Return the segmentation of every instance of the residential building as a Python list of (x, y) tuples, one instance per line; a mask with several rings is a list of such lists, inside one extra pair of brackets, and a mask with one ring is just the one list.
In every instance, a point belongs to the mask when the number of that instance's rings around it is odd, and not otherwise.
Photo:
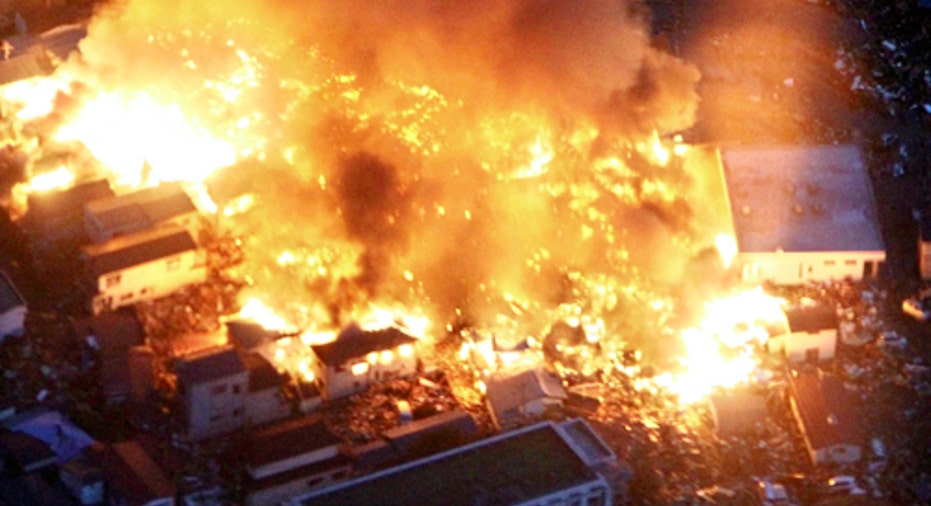
[(862, 427), (859, 423), (856, 405), (859, 398), (848, 391), (839, 377), (816, 372), (793, 372), (789, 377), (789, 394), (791, 408), (811, 461), (815, 465), (832, 463), (837, 464), (850, 464), (860, 460), (865, 437)]
[(266, 506), (277, 505), (290, 498), (347, 478), (352, 470), (351, 459), (344, 455), (340, 448), (342, 441), (330, 432), (321, 419), (313, 417), (305, 417), (270, 426), (253, 434), (247, 443), (246, 462), (245, 504), (249, 506)]
[(413, 374), (417, 370), (418, 362), (416, 351), (417, 339), (394, 327), (371, 331), (365, 331), (356, 325), (352, 325), (341, 332), (335, 341), (329, 343), (310, 346), (315, 358), (311, 366), (324, 398), (330, 400), (344, 397), (363, 390), (371, 384), (387, 380), (391, 378)]
[(560, 407), (568, 397), (559, 379), (541, 369), (528, 369), (513, 375), (493, 377), (486, 381), (486, 402), (495, 427), (500, 430), (518, 425), (529, 418), (540, 416), (550, 407)]
[(195, 237), (199, 228), (200, 213), (193, 201), (179, 182), (168, 183), (109, 198), (93, 200), (84, 205), (85, 226), (88, 237), (96, 243), (106, 242), (118, 236), (169, 224), (176, 224), (191, 231)]
[(187, 439), (199, 440), (229, 433), (243, 427), (246, 421), (245, 408), (249, 378), (249, 374), (243, 361), (238, 352), (232, 347), (220, 347), (206, 350), (180, 358), (176, 366), (178, 390), (182, 400), (187, 424)]
[(207, 276), (204, 253), (188, 230), (174, 224), (118, 237), (104, 243), (86, 246), (83, 251), (93, 291), (91, 306), (95, 314), (147, 300), (165, 296), (183, 287), (205, 281)]
[(135, 441), (112, 443), (103, 453), (101, 460), (102, 467), (106, 480), (107, 504), (111, 506), (174, 506), (175, 502), (176, 489), (163, 469), (159, 466), (139, 443)]
[(27, 200), (27, 212), (20, 222), (30, 236), (32, 245), (40, 252), (47, 251), (53, 245), (61, 241), (80, 244), (87, 241), (85, 229), (83, 208), (86, 203), (96, 200), (113, 197), (114, 193), (106, 180), (98, 180), (79, 184), (64, 190), (30, 194)]
[(25, 300), (19, 291), (5, 272), (0, 271), (0, 342), (2, 342), (7, 335), (22, 336), (25, 331), (25, 320), (28, 309)]
[(862, 152), (858, 147), (850, 145), (789, 147), (734, 147), (722, 149), (720, 158), (738, 251), (734, 266), (746, 283), (757, 283), (767, 281), (783, 285), (797, 285), (811, 281), (848, 278), (856, 280), (876, 276), (887, 255), (879, 225), (873, 191)]
[(242, 355), (243, 361), (248, 373), (248, 390), (245, 400), (246, 423), (253, 426), (261, 425), (288, 417), (291, 413), (292, 405), (285, 395), (284, 388), (288, 381), (288, 377), (280, 372), (264, 357), (257, 353), (253, 352)]
[(766, 346), (769, 352), (783, 354), (789, 362), (796, 363), (808, 362), (816, 363), (834, 358), (837, 344), (839, 324), (836, 312), (831, 306), (818, 306), (816, 307), (798, 307), (785, 310), (787, 331), (778, 335), (771, 336), (766, 342)]
[(559, 425), (549, 421), (502, 434), (328, 487), (293, 499), (288, 504), (295, 506), (347, 506), (381, 504), (433, 504), (473, 506), (477, 504), (540, 505), (558, 504), (613, 505), (614, 492), (608, 480), (596, 469), (616, 461), (616, 457), (586, 423), (580, 420), (571, 420)]
[(117, 402), (125, 400), (132, 392), (130, 357), (131, 349), (144, 345), (144, 336), (142, 327), (132, 312), (126, 311), (115, 311), (72, 322), (72, 328), (81, 348), (93, 350), (97, 364), (97, 380), (108, 402)]

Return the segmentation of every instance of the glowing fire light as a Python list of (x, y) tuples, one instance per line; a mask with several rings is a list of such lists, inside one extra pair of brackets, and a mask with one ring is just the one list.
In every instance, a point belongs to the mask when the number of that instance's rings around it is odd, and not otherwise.
[(240, 311), (239, 316), (245, 319), (253, 320), (264, 328), (270, 330), (285, 330), (288, 326), (287, 322), (258, 299), (254, 298), (250, 298)]
[(706, 316), (697, 328), (688, 329), (681, 334), (686, 348), (686, 356), (680, 360), (685, 369), (681, 374), (660, 376), (656, 382), (677, 394), (682, 402), (691, 403), (701, 400), (717, 388), (731, 388), (749, 380), (759, 362), (756, 356), (756, 347), (763, 344), (769, 336), (766, 325), (783, 321), (782, 300), (766, 294), (759, 288), (711, 302), (706, 305)]
[(60, 166), (52, 171), (37, 175), (30, 180), (28, 184), (28, 192), (44, 192), (56, 189), (62, 189), (70, 185), (74, 182), (74, 176), (68, 168), (64, 166)]
[(724, 264), (725, 268), (730, 268), (738, 253), (738, 246), (735, 238), (730, 235), (721, 233), (717, 235), (715, 239), (715, 246)]
[(117, 183), (137, 186), (141, 184), (165, 181), (200, 181), (217, 169), (236, 162), (236, 152), (231, 144), (213, 137), (203, 129), (191, 124), (177, 105), (160, 104), (144, 91), (127, 96), (121, 96), (114, 93), (102, 93), (84, 105), (77, 117), (58, 131), (56, 138), (60, 141), (81, 141), (97, 159), (117, 174)]

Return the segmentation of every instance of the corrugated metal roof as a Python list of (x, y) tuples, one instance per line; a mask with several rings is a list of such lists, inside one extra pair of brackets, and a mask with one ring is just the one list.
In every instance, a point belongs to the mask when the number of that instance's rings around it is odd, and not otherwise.
[(90, 269), (93, 274), (98, 276), (179, 254), (187, 251), (196, 250), (198, 246), (188, 230), (180, 227), (171, 226), (154, 229), (121, 236), (104, 243), (85, 247), (84, 252), (89, 261)]
[(493, 409), (499, 416), (511, 410), (534, 400), (546, 398), (566, 399), (567, 395), (558, 378), (540, 370), (534, 369), (521, 372), (517, 374), (500, 379), (493, 379), (487, 382), (487, 389), (486, 396)]
[(860, 149), (854, 145), (817, 146), (721, 149), (726, 184), (740, 252), (877, 251), (884, 250), (869, 174)]
[(195, 213), (197, 209), (192, 200), (179, 183), (166, 183), (161, 185), (106, 199), (97, 200), (89, 202), (85, 205), (86, 212), (98, 222), (104, 230), (120, 230), (128, 228), (137, 230), (146, 228), (184, 214)]
[(811, 372), (803, 372), (794, 377), (790, 374), (790, 383), (791, 393), (796, 402), (800, 416), (810, 443), (816, 450), (839, 444), (863, 445), (863, 428), (859, 424), (854, 404), (855, 399), (844, 387), (842, 381), (835, 376)]

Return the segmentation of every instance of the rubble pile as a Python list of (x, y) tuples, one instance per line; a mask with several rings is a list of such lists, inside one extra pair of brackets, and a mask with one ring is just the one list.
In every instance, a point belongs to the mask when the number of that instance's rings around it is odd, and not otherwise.
[(408, 402), (413, 421), (437, 414), (450, 411), (460, 407), (458, 400), (452, 393), (442, 373), (427, 373), (416, 377), (400, 378), (373, 385), (363, 392), (343, 400), (331, 402), (323, 408), (326, 422), (333, 433), (344, 440), (356, 444), (364, 443), (376, 439), (380, 433), (398, 426), (402, 423), (399, 401)]

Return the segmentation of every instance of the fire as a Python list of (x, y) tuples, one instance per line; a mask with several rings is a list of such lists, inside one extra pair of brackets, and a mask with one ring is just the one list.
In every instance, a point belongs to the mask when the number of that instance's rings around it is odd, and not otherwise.
[(250, 298), (243, 306), (240, 310), (239, 315), (241, 318), (254, 321), (263, 327), (269, 330), (284, 330), (288, 328), (289, 324), (273, 310), (267, 306), (260, 300), (256, 298)]
[(715, 246), (721, 258), (725, 268), (730, 268), (738, 253), (738, 246), (735, 238), (731, 235), (722, 233), (717, 235), (715, 239)]
[(54, 170), (34, 176), (28, 183), (26, 193), (39, 192), (44, 192), (56, 189), (62, 189), (71, 185), (74, 181), (74, 176), (68, 168), (63, 165)]
[(79, 141), (90, 150), (94, 157), (115, 173), (116, 183), (135, 186), (166, 181), (200, 181), (217, 169), (236, 162), (237, 152), (231, 144), (215, 137), (191, 121), (176, 104), (161, 103), (145, 92), (128, 94), (101, 93), (83, 105), (77, 117), (59, 129), (55, 139), (62, 141)]
[(765, 294), (760, 287), (706, 304), (706, 314), (699, 326), (684, 330), (681, 335), (687, 353), (681, 360), (684, 371), (678, 374), (661, 375), (657, 381), (679, 396), (680, 402), (691, 403), (701, 400), (718, 388), (730, 388), (749, 381), (759, 364), (758, 349), (770, 337), (766, 325), (779, 323), (784, 317), (781, 299)]

